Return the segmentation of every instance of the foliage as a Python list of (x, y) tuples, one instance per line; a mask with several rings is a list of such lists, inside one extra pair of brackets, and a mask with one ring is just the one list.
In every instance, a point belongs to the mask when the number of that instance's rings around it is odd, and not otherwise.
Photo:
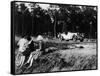
[[(42, 34), (47, 32), (51, 32), (55, 36), (58, 34), (56, 33), (62, 32), (66, 32), (70, 31), (75, 32), (81, 32), (86, 34), (86, 37), (90, 38), (94, 38), (96, 37), (97, 29), (97, 8), (96, 6), (92, 6), (76, 5), (69, 5), (65, 4), (67, 5), (61, 4), (44, 4), (45, 9), (44, 7), (43, 9), (42, 3), (40, 6), (40, 3), (27, 3), (19, 2), (15, 2), (14, 5), (14, 16), (15, 28), (15, 32), (16, 34), (27, 35), (27, 34), (31, 35), (35, 35)], [(86, 29), (88, 30), (85, 30)]]

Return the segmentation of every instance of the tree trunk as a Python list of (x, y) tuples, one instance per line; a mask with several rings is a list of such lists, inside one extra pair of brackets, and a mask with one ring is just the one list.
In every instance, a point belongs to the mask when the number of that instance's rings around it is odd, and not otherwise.
[(24, 13), (22, 13), (22, 37), (24, 34)]
[(54, 27), (54, 36), (56, 39), (56, 18), (55, 16)]
[(32, 37), (34, 34), (34, 24), (33, 20), (34, 18), (34, 14), (32, 14), (32, 24), (31, 33)]
[(63, 22), (62, 31), (62, 32), (66, 32), (63, 30), (65, 29), (65, 25), (63, 21), (62, 24)]

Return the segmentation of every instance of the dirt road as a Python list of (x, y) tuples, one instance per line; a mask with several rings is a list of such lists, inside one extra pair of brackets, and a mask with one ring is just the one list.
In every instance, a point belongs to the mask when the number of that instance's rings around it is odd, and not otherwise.
[(72, 49), (60, 50), (60, 52), (62, 55), (69, 54), (75, 54), (88, 55), (96, 55), (97, 53), (97, 44), (95, 43), (82, 43), (78, 44), (73, 44), (78, 47), (81, 46), (85, 47), (83, 48), (76, 48)]

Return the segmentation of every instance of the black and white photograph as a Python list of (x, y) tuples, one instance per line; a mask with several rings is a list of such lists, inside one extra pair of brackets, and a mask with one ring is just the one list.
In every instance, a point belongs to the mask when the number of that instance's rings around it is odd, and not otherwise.
[(97, 70), (98, 66), (98, 49), (97, 51), (98, 45), (97, 46), (98, 41), (98, 37), (97, 26), (98, 28), (97, 19), (98, 10), (97, 6), (89, 5), (67, 4), (38, 2), (18, 1), (12, 1), (11, 4), (11, 52), (11, 73), (14, 74), (29, 74), (44, 73), (61, 72), (78, 71), (93, 70)]

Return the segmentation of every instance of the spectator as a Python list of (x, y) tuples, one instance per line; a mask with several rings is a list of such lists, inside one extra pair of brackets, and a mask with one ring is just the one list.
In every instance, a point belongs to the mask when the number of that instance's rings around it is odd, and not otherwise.
[(28, 46), (31, 42), (31, 40), (30, 36), (27, 36), (19, 40), (18, 44), (17, 45), (19, 46), (18, 53), (16, 57), (16, 66), (19, 66), (20, 69), (23, 65), (25, 60), (26, 53), (25, 52), (28, 47)]
[[(40, 35), (37, 37), (37, 40), (39, 42), (39, 44), (33, 41), (32, 41), (33, 43), (30, 44), (30, 48), (32, 51), (30, 52), (30, 55), (26, 63), (25, 63), (25, 65), (29, 63), (29, 65), (28, 68), (30, 68), (32, 66), (33, 60), (36, 60), (41, 55), (42, 45), (41, 43), (42, 43), (43, 37)], [(33, 44), (33, 45), (32, 44)], [(32, 46), (31, 45), (32, 45)]]

